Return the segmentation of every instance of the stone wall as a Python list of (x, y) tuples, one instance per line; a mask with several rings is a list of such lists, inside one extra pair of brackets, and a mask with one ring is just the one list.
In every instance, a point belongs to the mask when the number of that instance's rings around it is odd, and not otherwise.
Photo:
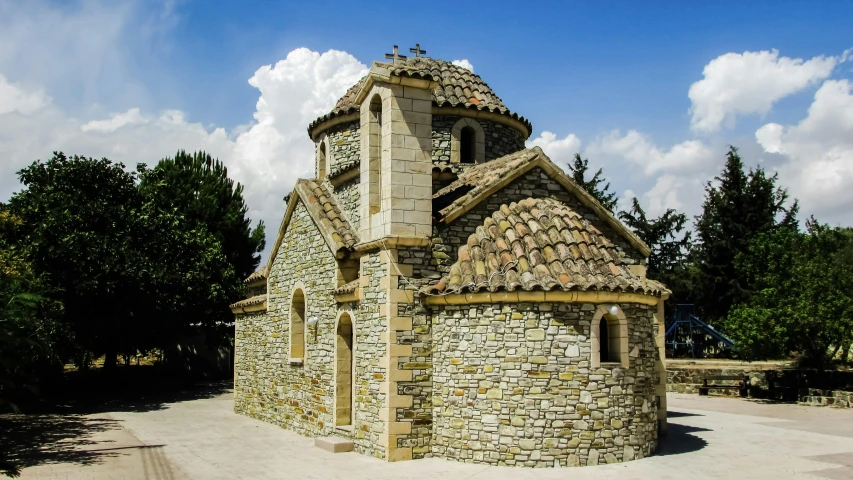
[[(822, 396), (820, 395), (809, 395), (809, 390), (835, 391), (853, 391), (853, 371), (821, 371), (810, 369), (799, 369), (779, 365), (773, 366), (761, 364), (756, 365), (742, 364), (722, 365), (717, 361), (704, 362), (699, 360), (687, 366), (677, 361), (667, 364), (667, 392), (698, 394), (698, 388), (702, 386), (706, 377), (742, 375), (749, 377), (747, 393), (750, 397), (765, 398), (783, 401), (803, 401), (803, 396)], [(715, 389), (711, 394), (730, 395), (740, 395), (734, 389)]]
[(360, 122), (357, 120), (352, 122), (338, 125), (332, 127), (325, 132), (329, 140), (329, 149), (328, 172), (332, 174), (339, 172), (348, 170), (359, 163), (361, 146), (360, 137)]
[(650, 455), (657, 447), (657, 412), (653, 307), (638, 305), (621, 305), (628, 319), (629, 351), (638, 348), (627, 369), (607, 364), (606, 368), (590, 369), (590, 322), (597, 308), (591, 304), (544, 304), (527, 304), (452, 306), (436, 308), (432, 323), (434, 348), (433, 401), (434, 431), (432, 441), (432, 455), (466, 462), (539, 467), (590, 465), (632, 460)]
[(387, 265), (383, 264), (379, 252), (368, 254), (361, 258), (361, 278), (366, 280), (366, 284), (362, 287), (362, 299), (353, 319), (355, 339), (354, 345), (355, 365), (354, 419), (353, 438), (356, 452), (383, 459), (385, 458), (385, 448), (380, 445), (385, 426), (380, 414), (382, 410), (387, 407), (386, 400), (387, 394), (382, 392), (382, 385), (387, 377), (387, 369), (380, 365), (380, 361), (386, 354), (386, 344), (383, 340), (387, 330), (387, 323), (380, 306), (387, 301), (387, 291), (382, 288), (382, 279), (387, 276)]
[[(524, 143), (525, 139), (522, 133), (508, 126), (488, 120), (476, 119), (483, 128), (485, 136), (485, 160), (489, 161), (516, 152), (525, 148)], [(463, 117), (450, 115), (433, 115), (432, 150), (433, 164), (448, 164), (450, 160), (451, 144), (451, 131), (456, 122)]]
[(433, 243), (433, 258), (428, 267), (415, 274), (431, 279), (448, 274), (451, 266), (456, 260), (459, 247), (466, 244), (468, 237), (475, 232), (477, 227), (482, 226), (486, 217), (499, 210), (501, 205), (519, 201), (530, 197), (539, 198), (553, 198), (569, 206), (587, 219), (607, 238), (616, 246), (623, 263), (630, 265), (641, 263), (645, 258), (619, 234), (595, 215), (591, 210), (581, 204), (575, 195), (568, 191), (539, 168), (535, 168), (511, 183), (494, 195), (488, 198), (466, 213), (448, 224), (442, 223), (434, 226)]
[(359, 200), (360, 196), (359, 185), (359, 178), (355, 178), (336, 187), (331, 187), (338, 204), (341, 210), (355, 231), (359, 231), (360, 225)]
[[(298, 202), (269, 273), (268, 288), (268, 312), (264, 315), (240, 316), (236, 323), (236, 346), (235, 411), (310, 436), (327, 434), (332, 426), (334, 357), (334, 337), (336, 306), (333, 295), (337, 280), (336, 271), (337, 263), (303, 204)], [(290, 365), (289, 360), (289, 346), (291, 296), (296, 281), (303, 282), (306, 304), (305, 319), (316, 316), (319, 321), (316, 328), (305, 327), (305, 362), (301, 365)]]

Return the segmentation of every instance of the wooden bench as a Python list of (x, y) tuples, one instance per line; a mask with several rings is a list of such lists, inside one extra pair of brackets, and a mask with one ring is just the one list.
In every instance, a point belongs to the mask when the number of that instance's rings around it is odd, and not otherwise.
[[(746, 375), (719, 375), (717, 376), (709, 376), (703, 379), (703, 386), (698, 388), (700, 395), (707, 395), (711, 389), (737, 389), (741, 397), (747, 396), (747, 389), (749, 382), (749, 377)], [(721, 385), (717, 384), (713, 385), (709, 384), (710, 381), (717, 382), (723, 381), (730, 382), (737, 382), (727, 385)]]

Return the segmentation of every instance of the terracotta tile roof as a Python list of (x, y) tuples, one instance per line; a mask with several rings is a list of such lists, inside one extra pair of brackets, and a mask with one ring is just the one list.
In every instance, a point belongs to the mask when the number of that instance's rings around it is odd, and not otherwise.
[[(421, 57), (413, 57), (397, 63), (376, 63), (377, 66), (388, 69), (393, 75), (420, 78), (437, 81), (438, 85), (433, 92), (433, 102), (439, 106), (449, 106), (488, 111), (508, 116), (522, 122), (532, 132), (532, 126), (529, 120), (509, 110), (503, 102), (483, 80), (480, 76), (464, 68), (443, 60)], [(368, 77), (365, 76), (349, 89), (330, 112), (318, 118), (309, 125), (309, 132), (319, 123), (340, 115), (359, 111), (359, 105), (355, 104), (355, 99)]]
[(539, 167), (550, 177), (559, 183), (568, 191), (575, 195), (582, 204), (591, 210), (604, 222), (614, 229), (643, 255), (647, 257), (650, 253), (649, 247), (627, 227), (585, 190), (579, 186), (545, 155), (539, 146), (529, 149), (522, 150), (488, 162), (469, 167), (459, 174), (457, 179), (433, 195), (434, 210), (441, 217), (441, 221), (450, 222), (477, 205), (481, 201), (496, 193), (501, 189), (534, 168)]
[(529, 198), (520, 202), (503, 205), (469, 236), (467, 244), (459, 248), (457, 262), (451, 266), (450, 274), (424, 290), (428, 293), (459, 293), (506, 290), (594, 290), (632, 292), (660, 295), (662, 285), (636, 277), (620, 260), (614, 245), (581, 215), (559, 201), (545, 198), (535, 199)]
[(354, 292), (358, 289), (359, 283), (359, 279), (356, 279), (341, 286), (335, 289), (334, 292), (335, 295), (345, 294)]
[(237, 302), (230, 305), (229, 308), (235, 308), (246, 307), (263, 304), (267, 298), (267, 294), (260, 294)]
[(334, 197), (324, 185), (312, 179), (299, 179), (294, 188), (299, 195), (324, 237), (336, 253), (343, 249), (351, 249), (358, 241), (357, 234), (341, 211)]
[(253, 273), (244, 280), (245, 283), (252, 283), (263, 279), (267, 279), (268, 275), (268, 269), (266, 265)]
[(459, 190), (466, 190), (465, 194), (456, 199), (439, 211), (442, 216), (472, 200), (487, 189), (526, 166), (538, 156), (538, 151), (531, 149), (525, 149), (488, 162), (469, 167), (460, 173), (456, 180), (433, 195), (434, 200), (440, 198)]

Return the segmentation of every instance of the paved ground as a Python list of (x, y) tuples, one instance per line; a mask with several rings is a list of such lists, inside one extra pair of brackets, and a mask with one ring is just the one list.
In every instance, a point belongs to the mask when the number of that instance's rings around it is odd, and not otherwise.
[(22, 479), (362, 479), (381, 480), (449, 479), (528, 480), (606, 478), (630, 479), (707, 478), (770, 479), (798, 478), (853, 479), (853, 411), (782, 404), (762, 404), (744, 400), (678, 395), (670, 395), (670, 432), (659, 455), (641, 460), (613, 465), (568, 469), (528, 469), (508, 467), (489, 467), (432, 459), (390, 464), (353, 453), (331, 454), (313, 447), (313, 440), (233, 413), (230, 391), (212, 396), (148, 408), (77, 417), (43, 418), (44, 422), (71, 422), (66, 433), (47, 438), (32, 465), (24, 469)]

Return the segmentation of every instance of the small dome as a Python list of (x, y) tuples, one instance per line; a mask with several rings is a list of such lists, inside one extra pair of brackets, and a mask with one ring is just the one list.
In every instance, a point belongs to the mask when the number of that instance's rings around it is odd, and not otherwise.
[[(434, 105), (484, 110), (508, 116), (522, 122), (531, 132), (532, 126), (527, 119), (509, 110), (503, 102), (479, 76), (465, 68), (446, 61), (424, 57), (416, 57), (395, 63), (384, 63), (376, 62), (378, 66), (388, 69), (393, 75), (434, 80), (439, 82), (432, 95)], [(309, 132), (320, 123), (336, 116), (358, 111), (359, 107), (355, 102), (356, 97), (367, 79), (367, 75), (349, 89), (344, 96), (339, 99), (331, 112), (318, 118), (309, 125)]]

